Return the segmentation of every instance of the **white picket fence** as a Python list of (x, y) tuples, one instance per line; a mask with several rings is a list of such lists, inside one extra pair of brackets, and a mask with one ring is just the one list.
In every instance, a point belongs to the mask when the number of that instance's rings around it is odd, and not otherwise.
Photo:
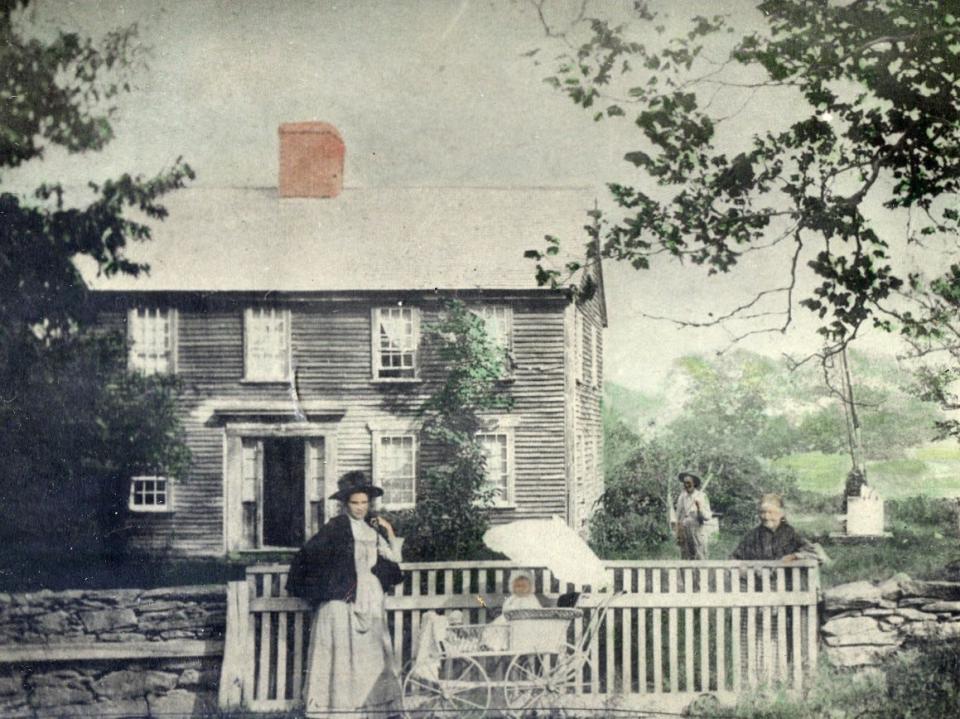
[[(746, 688), (777, 682), (800, 691), (817, 656), (819, 573), (815, 562), (666, 561), (606, 561), (617, 596), (591, 642), (589, 667), (584, 676), (583, 692), (593, 698), (595, 706), (675, 708), (706, 692), (726, 702)], [(250, 566), (245, 581), (228, 583), (227, 623), (220, 689), (220, 708), (241, 708), (253, 711), (290, 710), (300, 705), (309, 641), (310, 610), (302, 600), (285, 595), (286, 565)], [(409, 661), (424, 611), (462, 609), (473, 624), (487, 621), (487, 607), (498, 607), (506, 596), (509, 573), (521, 567), (512, 562), (404, 563), (405, 579), (387, 598), (387, 611), (395, 652), (401, 667)], [(547, 569), (523, 567), (534, 572), (537, 593), (549, 603), (565, 592), (591, 589), (558, 582)], [(578, 604), (587, 611), (572, 630), (577, 639), (602, 595), (586, 593)]]

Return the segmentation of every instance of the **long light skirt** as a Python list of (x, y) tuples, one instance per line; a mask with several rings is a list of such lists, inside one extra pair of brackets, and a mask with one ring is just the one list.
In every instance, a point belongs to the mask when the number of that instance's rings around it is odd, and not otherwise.
[(311, 633), (307, 676), (304, 694), (306, 715), (310, 717), (328, 717), (334, 712), (344, 712), (344, 716), (356, 717), (365, 716), (382, 718), (400, 711), (400, 684), (396, 670), (385, 613), (373, 619), (367, 632), (357, 631), (358, 623), (351, 604), (340, 601), (330, 601), (320, 606), (314, 616)]

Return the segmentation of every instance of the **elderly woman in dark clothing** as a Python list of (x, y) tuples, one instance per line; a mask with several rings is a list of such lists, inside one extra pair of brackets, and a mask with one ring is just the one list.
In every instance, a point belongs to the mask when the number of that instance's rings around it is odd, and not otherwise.
[[(802, 559), (813, 559), (824, 561), (827, 557), (794, 529), (784, 518), (784, 503), (779, 494), (764, 494), (759, 504), (760, 525), (747, 533), (732, 554), (731, 559), (763, 561), (781, 560), (787, 562)], [(756, 665), (750, 669), (759, 673), (772, 665), (773, 657), (786, 655), (785, 645), (778, 647), (778, 643), (785, 643), (792, 630), (793, 618), (780, 607), (774, 607), (770, 618), (759, 615), (756, 620), (758, 624), (755, 635), (754, 653)], [(749, 640), (747, 617), (743, 615), (739, 629), (741, 646), (746, 647)], [(779, 630), (771, 635), (768, 627), (766, 632), (763, 626), (766, 621), (774, 622)], [(746, 574), (740, 577), (740, 590), (745, 591), (748, 587)]]
[(760, 525), (746, 534), (732, 554), (731, 559), (750, 560), (778, 560), (791, 561), (799, 559), (821, 559), (813, 545), (799, 534), (784, 518), (784, 506), (782, 498), (775, 494), (765, 494), (761, 499), (759, 506)]
[(383, 493), (381, 489), (370, 484), (362, 472), (349, 472), (340, 479), (338, 492), (330, 497), (343, 503), (344, 513), (330, 520), (292, 559), (287, 584), (288, 593), (307, 599), (317, 607), (313, 619), (304, 697), (306, 717), (325, 717), (335, 713), (384, 717), (399, 711), (400, 689), (384, 606), (385, 592), (403, 580), (400, 568), (402, 540), (396, 537), (392, 525), (382, 517), (369, 518), (370, 501)]

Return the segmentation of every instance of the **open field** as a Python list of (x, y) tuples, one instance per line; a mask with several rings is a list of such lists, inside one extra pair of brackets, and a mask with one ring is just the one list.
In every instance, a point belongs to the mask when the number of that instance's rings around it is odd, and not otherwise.
[[(890, 460), (867, 462), (868, 482), (885, 498), (894, 499), (912, 496), (943, 497), (960, 496), (960, 446), (955, 442), (943, 442), (931, 444), (912, 450), (907, 457)], [(778, 467), (791, 469), (796, 473), (800, 489), (826, 494), (842, 493), (845, 477), (850, 467), (850, 458), (844, 454), (826, 455), (818, 451), (787, 456), (775, 462)]]

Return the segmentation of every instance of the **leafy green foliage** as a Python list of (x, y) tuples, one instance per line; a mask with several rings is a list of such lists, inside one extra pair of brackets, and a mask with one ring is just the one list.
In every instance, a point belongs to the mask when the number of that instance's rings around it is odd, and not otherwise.
[(734, 706), (722, 706), (716, 702), (699, 700), (687, 710), (692, 715), (717, 719), (806, 719), (810, 717), (831, 717), (837, 719), (947, 719), (956, 715), (960, 697), (960, 640), (954, 639), (928, 642), (907, 651), (897, 652), (882, 662), (878, 672), (852, 672), (832, 667), (826, 661), (819, 664), (807, 691), (802, 694), (764, 689), (742, 694)]
[[(760, 290), (754, 300), (733, 311), (732, 316), (759, 321), (779, 315), (783, 322), (766, 330), (788, 327), (796, 301), (818, 316), (824, 337), (834, 342), (847, 342), (869, 319), (886, 330), (895, 316), (886, 302), (908, 283), (905, 274), (893, 267), (891, 250), (877, 228), (887, 217), (864, 212), (869, 202), (912, 212), (911, 239), (956, 233), (958, 213), (941, 200), (956, 193), (960, 176), (960, 68), (958, 15), (952, 3), (876, 0), (836, 3), (795, 0), (758, 0), (758, 30), (737, 37), (724, 16), (692, 18), (688, 32), (668, 37), (645, 2), (635, 6), (644, 43), (633, 29), (598, 18), (586, 20), (588, 37), (562, 52), (547, 82), (599, 121), (632, 121), (641, 135), (623, 158), (639, 172), (635, 183), (609, 183), (614, 208), (599, 221), (603, 255), (645, 269), (661, 253), (705, 267), (709, 273), (732, 271), (748, 251), (778, 251), (788, 278), (782, 285)], [(790, 109), (775, 121), (751, 134), (730, 122), (739, 113), (725, 114), (718, 93), (745, 104), (770, 100)], [(812, 290), (798, 298), (798, 273), (809, 270)], [(768, 309), (774, 299), (783, 302), (779, 312)]]
[[(690, 356), (679, 359), (674, 378), (683, 384), (686, 399), (681, 413), (668, 427), (685, 445), (727, 448), (771, 459), (799, 452), (819, 451), (827, 454), (846, 452), (848, 448), (846, 424), (841, 401), (831, 387), (837, 381), (830, 374), (831, 384), (825, 384), (823, 367), (792, 368), (783, 362), (739, 350), (715, 359)], [(853, 352), (851, 356), (865, 455), (872, 460), (898, 458), (907, 449), (933, 439), (935, 423), (943, 417), (935, 403), (912, 396), (896, 360)]]
[(512, 404), (500, 381), (509, 365), (505, 350), (494, 345), (486, 332), (483, 320), (458, 300), (446, 304), (440, 319), (425, 330), (425, 351), (434, 353), (446, 372), (443, 382), (422, 405), (423, 469), (415, 508), (398, 516), (398, 529), (406, 538), (405, 555), (411, 559), (427, 561), (480, 558), (489, 554), (481, 541), (489, 522), (488, 509), (494, 498), (494, 491), (486, 484), (484, 451), (477, 435), (486, 427), (481, 414), (486, 411), (506, 411)]
[(607, 415), (604, 419), (604, 490), (590, 519), (590, 543), (599, 556), (606, 558), (627, 558), (641, 556), (650, 548), (665, 541), (669, 535), (667, 520), (667, 495), (663, 472), (664, 468), (671, 465), (671, 457), (664, 446), (642, 440), (615, 417)]
[[(76, 261), (92, 263), (100, 273), (136, 275), (148, 268), (126, 257), (127, 242), (150, 240), (150, 226), (125, 216), (131, 209), (157, 221), (167, 214), (158, 199), (194, 177), (191, 168), (177, 159), (172, 167), (151, 178), (127, 175), (101, 183), (89, 183), (88, 192), (72, 198), (60, 183), (43, 184), (30, 195), (0, 190), (0, 386), (4, 395), (0, 407), (0, 455), (6, 460), (0, 468), (3, 522), (7, 535), (79, 531), (83, 519), (91, 520), (84, 541), (117, 546), (125, 513), (126, 485), (131, 472), (172, 473), (182, 471), (188, 458), (174, 414), (176, 382), (168, 378), (151, 378), (126, 374), (126, 349), (118, 338), (83, 333), (93, 314), (87, 290)], [(130, 90), (129, 79), (140, 57), (135, 27), (122, 28), (97, 41), (63, 30), (47, 41), (33, 36), (25, 1), (5, 0), (0, 5), (0, 44), (4, 51), (0, 69), (0, 174), (28, 162), (42, 160), (47, 149), (56, 146), (73, 153), (101, 150), (110, 140), (118, 95)], [(96, 505), (106, 509), (99, 517), (88, 516)]]
[[(922, 399), (935, 402), (948, 411), (960, 410), (960, 397), (957, 392), (957, 382), (960, 378), (960, 344), (957, 340), (960, 332), (960, 265), (952, 263), (945, 273), (929, 283), (918, 276), (911, 276), (910, 294), (918, 306), (917, 312), (904, 312), (899, 316), (904, 325), (904, 333), (918, 355), (925, 358), (934, 358), (916, 370), (914, 391)], [(960, 440), (960, 421), (950, 416), (939, 419), (936, 426), (938, 439), (951, 437)]]
[(668, 426), (675, 443), (699, 454), (706, 452), (744, 452), (766, 457), (775, 457), (790, 450), (790, 429), (784, 417), (773, 414), (773, 406), (781, 391), (777, 384), (779, 379), (789, 379), (783, 369), (771, 360), (746, 353), (737, 353), (728, 357), (709, 360), (695, 356), (687, 356), (678, 361), (678, 372), (685, 380), (687, 398), (682, 413)]
[(960, 704), (960, 640), (954, 639), (930, 643), (902, 656), (897, 655), (883, 666), (887, 687), (885, 708), (878, 710), (878, 716), (911, 719), (925, 717), (954, 717)]
[(183, 428), (175, 408), (180, 384), (175, 376), (147, 376), (126, 371), (126, 345), (122, 335), (103, 336), (72, 334), (51, 345), (24, 369), (17, 395), (30, 399), (32, 411), (7, 414), (1, 450), (9, 460), (0, 471), (0, 486), (6, 535), (30, 543), (31, 538), (54, 539), (86, 551), (121, 553), (126, 548), (129, 480), (132, 475), (157, 474), (183, 478), (190, 463), (190, 454), (183, 441)]
[(789, 495), (796, 494), (791, 474), (734, 448), (717, 447), (690, 441), (688, 437), (668, 432), (649, 438), (642, 438), (628, 429), (614, 417), (605, 419), (604, 465), (605, 471), (605, 489), (591, 518), (591, 544), (600, 556), (631, 558), (647, 556), (671, 536), (668, 521), (668, 502), (674, 502), (681, 488), (675, 477), (682, 470), (692, 472), (704, 478), (712, 509), (724, 514), (723, 526), (730, 531), (739, 531), (756, 524), (756, 502), (763, 493), (778, 492)]

